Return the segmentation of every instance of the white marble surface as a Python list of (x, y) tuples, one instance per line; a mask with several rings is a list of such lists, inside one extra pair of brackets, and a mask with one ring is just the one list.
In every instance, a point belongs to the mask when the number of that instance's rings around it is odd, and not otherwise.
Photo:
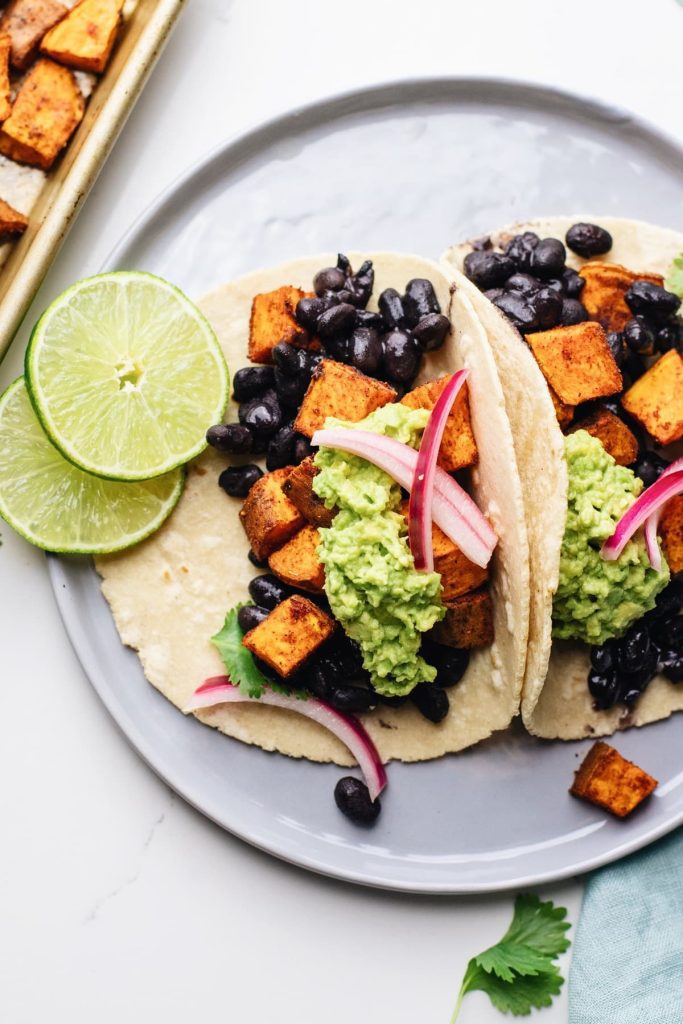
[[(3, 654), (3, 712), (0, 728), (0, 806), (2, 841), (0, 880), (0, 1020), (7, 1024), (143, 1021), (228, 1020), (306, 1024), (391, 1020), (393, 1024), (447, 1022), (467, 959), (499, 937), (509, 918), (512, 897), (458, 900), (401, 897), (360, 890), (307, 875), (256, 852), (211, 825), (170, 793), (131, 751), (89, 687), (62, 632), (41, 556), (3, 528), (0, 552), (0, 648)], [(93, 192), (37, 298), (27, 323), (68, 283), (97, 269), (121, 233), (163, 187), (196, 158), (228, 135), (293, 105), (342, 89), (388, 78), (435, 74), (494, 74), (562, 85), (630, 107), (679, 137), (683, 135), (683, 89), (680, 71), (683, 11), (673, 0), (576, 0), (563, 6), (537, 0), (420, 0), (349, 0), (334, 5), (295, 0), (188, 0), (187, 9)], [(479, 993), (466, 1000), (460, 1019), (463, 1024), (501, 1020)], [(1, 387), (19, 373), (27, 334), (23, 329), (0, 373)], [(548, 890), (578, 917), (581, 889), (578, 881)], [(565, 996), (541, 1016), (548, 1022), (567, 1020)]]

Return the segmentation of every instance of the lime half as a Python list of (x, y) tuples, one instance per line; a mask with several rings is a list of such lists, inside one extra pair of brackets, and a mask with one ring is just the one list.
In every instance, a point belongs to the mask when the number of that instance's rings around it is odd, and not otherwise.
[(0, 515), (20, 534), (36, 546), (52, 551), (87, 554), (113, 552), (134, 544), (155, 531), (173, 510), (183, 489), (184, 472), (180, 469), (146, 482), (132, 483), (109, 481), (87, 474), (64, 459), (46, 437), (31, 405), (23, 378), (19, 378), (0, 396)]
[(90, 473), (114, 480), (141, 480), (160, 475), (190, 460), (204, 449), (206, 429), (222, 419), (227, 401), (229, 383), (227, 366), (213, 329), (200, 311), (173, 284), (143, 272), (113, 272), (86, 279), (71, 286), (49, 306), (34, 328), (26, 355), (26, 380), (32, 402), (47, 434), (68, 460)]

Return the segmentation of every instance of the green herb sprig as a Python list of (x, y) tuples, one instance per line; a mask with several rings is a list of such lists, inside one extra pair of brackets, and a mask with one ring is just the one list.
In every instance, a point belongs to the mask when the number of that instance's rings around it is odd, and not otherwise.
[(266, 678), (256, 665), (252, 653), (242, 644), (243, 632), (238, 623), (238, 613), (244, 603), (240, 603), (227, 612), (223, 628), (210, 639), (216, 647), (223, 661), (230, 681), (234, 685), (246, 696), (253, 699), (260, 699), (266, 687), (275, 692), (289, 693), (288, 689), (270, 678)]

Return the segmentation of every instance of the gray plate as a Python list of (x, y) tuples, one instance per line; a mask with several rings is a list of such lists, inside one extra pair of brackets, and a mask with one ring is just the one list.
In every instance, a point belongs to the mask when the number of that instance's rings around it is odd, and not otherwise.
[[(445, 80), (400, 83), (337, 98), (283, 117), (222, 147), (173, 186), (131, 230), (108, 261), (108, 268), (142, 268), (167, 276), (193, 296), (248, 270), (311, 252), (341, 249), (397, 249), (437, 257), (450, 242), (512, 220), (548, 214), (594, 211), (647, 219), (683, 230), (680, 148), (628, 114), (557, 92), (497, 81)], [(90, 680), (131, 743), (150, 766), (190, 803), (231, 832), (295, 864), (342, 879), (399, 890), (450, 893), (493, 891), (561, 878), (613, 860), (655, 839), (683, 820), (680, 720), (671, 720), (618, 737), (620, 751), (646, 766), (661, 782), (653, 800), (625, 824), (567, 796), (573, 773), (588, 744), (543, 743), (515, 728), (462, 754), (419, 765), (392, 764), (380, 822), (369, 832), (348, 824), (333, 805), (332, 791), (341, 769), (293, 760), (242, 745), (184, 717), (146, 683), (135, 655), (122, 647), (90, 562), (51, 558), (50, 572), (66, 627)]]

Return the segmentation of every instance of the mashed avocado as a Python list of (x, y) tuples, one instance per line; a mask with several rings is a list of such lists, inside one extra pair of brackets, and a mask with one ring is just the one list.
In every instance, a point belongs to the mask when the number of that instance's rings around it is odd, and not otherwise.
[[(325, 590), (333, 612), (346, 631), (361, 646), (364, 664), (377, 691), (386, 695), (406, 695), (420, 682), (433, 682), (437, 672), (418, 655), (422, 635), (446, 614), (440, 600), (440, 575), (415, 571), (408, 543), (406, 521), (398, 511), (401, 499), (400, 489), (387, 474), (360, 458), (331, 449), (322, 448), (314, 459), (319, 470), (312, 487), (329, 508), (339, 508), (330, 528), (320, 530), (321, 542), (317, 550), (326, 570)], [(412, 410), (399, 404), (387, 404), (356, 424), (328, 418), (325, 425), (370, 430), (416, 447), (430, 414), (425, 410)]]
[(654, 607), (656, 596), (668, 582), (670, 573), (663, 559), (662, 571), (656, 572), (650, 565), (642, 536), (637, 534), (626, 546), (621, 556), (615, 561), (607, 561), (600, 556), (601, 545), (614, 531), (615, 525), (642, 490), (642, 482), (627, 468), (617, 465), (598, 440), (582, 429), (564, 438), (569, 475), (568, 512), (561, 552), (559, 583), (553, 606), (553, 633), (555, 637), (582, 640), (590, 644), (601, 644), (608, 638), (622, 635), (632, 623)]

